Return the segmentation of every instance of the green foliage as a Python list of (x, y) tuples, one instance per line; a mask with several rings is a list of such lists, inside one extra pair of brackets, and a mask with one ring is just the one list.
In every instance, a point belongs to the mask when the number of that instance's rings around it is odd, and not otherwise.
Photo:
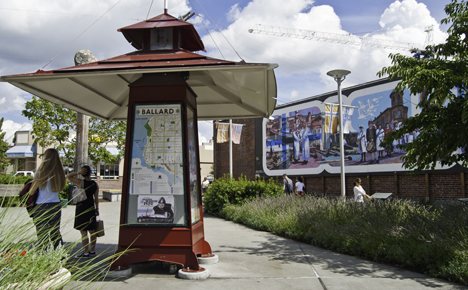
[[(0, 289), (37, 289), (52, 281), (53, 285), (45, 286), (44, 289), (93, 289), (98, 285), (92, 285), (93, 282), (102, 280), (109, 266), (109, 262), (129, 252), (125, 251), (109, 256), (98, 254), (95, 258), (84, 261), (73, 259), (74, 255), (81, 251), (80, 240), (65, 244), (54, 249), (47, 244), (36, 242), (40, 240), (47, 239), (47, 237), (36, 237), (35, 226), (24, 208), (17, 208), (9, 207), (0, 209), (0, 264), (2, 271), (0, 278)], [(71, 276), (67, 279), (58, 280), (56, 276), (64, 277), (67, 272)], [(36, 219), (47, 219), (47, 216), (40, 216)], [(62, 221), (62, 225), (71, 221)]]
[(220, 212), (221, 216), (257, 229), (268, 231), (290, 238), (335, 251), (401, 267), (410, 270), (468, 285), (468, 252), (466, 248), (468, 243), (467, 208), (461, 205), (435, 207), (412, 203), (408, 201), (398, 200), (367, 203), (364, 207), (351, 201), (343, 202), (339, 199), (317, 198), (308, 196), (301, 198), (294, 196), (281, 196), (272, 198), (261, 198), (247, 202), (241, 206), (228, 205)]
[(6, 133), (1, 131), (3, 130), (1, 129), (3, 124), (4, 119), (3, 116), (0, 120), (0, 170), (4, 170), (10, 163), (10, 161), (11, 160), (7, 159), (6, 151), (9, 149), (9, 146), (7, 142), (4, 139)]
[(76, 131), (76, 112), (75, 112), (64, 107), (34, 96), (31, 101), (26, 102), (25, 109), (21, 112), (24, 116), (33, 121), (33, 126), (32, 135), (36, 142), (42, 147), (46, 148), (52, 146), (56, 146), (56, 149), (63, 152), (65, 156), (63, 161), (66, 163), (73, 163), (75, 152), (75, 141), (70, 139), (70, 132)]
[[(33, 97), (31, 101), (25, 103), (25, 109), (22, 113), (24, 116), (33, 121), (33, 129), (32, 133), (35, 140), (42, 147), (56, 146), (58, 150), (64, 152), (65, 156), (63, 162), (73, 164), (76, 150), (76, 138), (70, 140), (70, 132), (76, 132), (77, 123), (76, 112), (68, 109), (64, 107), (39, 98)], [(89, 123), (89, 129), (88, 133), (89, 137), (88, 150), (89, 158), (96, 164), (101, 161), (111, 164), (115, 162), (123, 157), (126, 132), (126, 122), (122, 121), (105, 121), (95, 118), (90, 118)], [(115, 156), (103, 147), (111, 143), (115, 143), (119, 151), (119, 155)]]
[[(95, 118), (90, 118), (89, 123), (89, 150), (88, 148), (89, 157), (93, 162), (94, 165), (102, 161), (108, 164), (112, 164), (123, 158), (125, 148), (126, 126), (126, 121), (105, 121)], [(119, 151), (118, 155), (113, 155), (104, 147), (110, 143), (114, 143)]]
[[(468, 29), (468, 6), (465, 0), (453, 0), (444, 8), (448, 17), (442, 20), (441, 23), (450, 25), (446, 42), (441, 44), (426, 46), (424, 58), (419, 60), (398, 54), (390, 54), (393, 66), (385, 67), (376, 75), (381, 76), (388, 75), (391, 80), (401, 79), (396, 88), (397, 91), (403, 91), (406, 87), (413, 94), (422, 96), (418, 105), (422, 112), (417, 115), (409, 118), (403, 122), (403, 128), (385, 136), (385, 146), (407, 133), (420, 129), (420, 135), (413, 142), (401, 146), (407, 153), (403, 158), (405, 169), (415, 169), (415, 173), (427, 169), (434, 169), (438, 160), (443, 165), (452, 165), (458, 163), (466, 167), (468, 163), (468, 152), (452, 154), (459, 148), (464, 148), (468, 142), (468, 132), (466, 128), (468, 124), (468, 101), (466, 95), (468, 76), (468, 39), (465, 34)], [(453, 92), (453, 88), (458, 88), (458, 94)]]
[(0, 184), (23, 184), (28, 180), (33, 178), (30, 176), (14, 176), (7, 174), (0, 174)]
[(204, 195), (204, 209), (210, 213), (217, 214), (228, 204), (232, 204), (237, 205), (242, 204), (246, 201), (253, 200), (257, 197), (269, 197), (282, 195), (283, 191), (281, 186), (277, 185), (273, 179), (269, 179), (268, 183), (263, 180), (250, 181), (244, 176), (240, 177), (237, 181), (227, 175), (225, 176), (214, 180)]

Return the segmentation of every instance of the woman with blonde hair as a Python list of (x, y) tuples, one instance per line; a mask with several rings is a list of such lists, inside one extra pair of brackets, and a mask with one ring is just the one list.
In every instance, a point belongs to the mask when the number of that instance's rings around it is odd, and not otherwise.
[(51, 148), (46, 150), (43, 156), (43, 160), (36, 173), (29, 194), (33, 193), (39, 188), (38, 197), (34, 208), (33, 219), (36, 229), (37, 236), (39, 242), (45, 245), (50, 242), (56, 248), (63, 243), (62, 237), (60, 233), (61, 211), (61, 205), (59, 196), (59, 192), (65, 188), (66, 180), (62, 164), (57, 149)]

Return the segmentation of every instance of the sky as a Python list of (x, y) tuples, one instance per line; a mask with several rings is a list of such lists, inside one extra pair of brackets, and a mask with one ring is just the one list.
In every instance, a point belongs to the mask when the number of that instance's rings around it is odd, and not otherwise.
[[(278, 105), (336, 90), (336, 82), (325, 73), (333, 69), (348, 69), (351, 73), (342, 84), (343, 88), (379, 79), (375, 74), (383, 67), (392, 64), (387, 56), (391, 53), (411, 54), (406, 51), (391, 50), (377, 47), (359, 46), (251, 33), (247, 32), (257, 24), (332, 33), (349, 34), (393, 41), (419, 43), (423, 49), (426, 37), (425, 28), (433, 24), (433, 43), (439, 43), (445, 40), (448, 27), (439, 23), (446, 15), (443, 9), (450, 0), (404, 0), (400, 1), (380, 0), (287, 0), (166, 0), (169, 14), (177, 17), (191, 11), (197, 14), (188, 21), (194, 24), (205, 45), (207, 56), (234, 61), (244, 60), (251, 63), (276, 63), (280, 66), (275, 69), (278, 93)], [(49, 70), (73, 66), (74, 53), (81, 49), (88, 49), (100, 60), (135, 51), (117, 29), (136, 23), (163, 13), (165, 0), (0, 0), (0, 76), (34, 72), (40, 69)], [(0, 82), (0, 117), (4, 118), (2, 130), (10, 144), (15, 130), (32, 130), (32, 122), (21, 115), (25, 102), (31, 100), (31, 95), (7, 83)], [(199, 121), (199, 142), (208, 142), (213, 136), (212, 123), (208, 121)]]

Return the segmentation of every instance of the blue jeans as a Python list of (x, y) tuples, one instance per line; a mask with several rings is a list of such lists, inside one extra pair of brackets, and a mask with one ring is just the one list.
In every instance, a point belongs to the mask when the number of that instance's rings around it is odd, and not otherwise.
[(53, 245), (55, 250), (61, 243), (63, 245), (62, 237), (60, 233), (61, 213), (61, 202), (56, 202), (54, 203), (49, 203), (37, 204), (34, 208), (33, 221), (36, 228), (38, 243), (44, 246), (51, 244)]

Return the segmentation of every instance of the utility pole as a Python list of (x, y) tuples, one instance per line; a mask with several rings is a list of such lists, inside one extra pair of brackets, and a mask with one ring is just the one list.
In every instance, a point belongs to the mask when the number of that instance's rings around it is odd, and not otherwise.
[[(77, 172), (81, 169), (81, 167), (88, 164), (88, 137), (89, 117), (81, 113), (77, 113), (76, 151), (74, 166), (74, 171)], [(76, 52), (74, 60), (76, 65), (81, 65), (97, 61), (94, 55), (87, 49), (83, 49)]]

